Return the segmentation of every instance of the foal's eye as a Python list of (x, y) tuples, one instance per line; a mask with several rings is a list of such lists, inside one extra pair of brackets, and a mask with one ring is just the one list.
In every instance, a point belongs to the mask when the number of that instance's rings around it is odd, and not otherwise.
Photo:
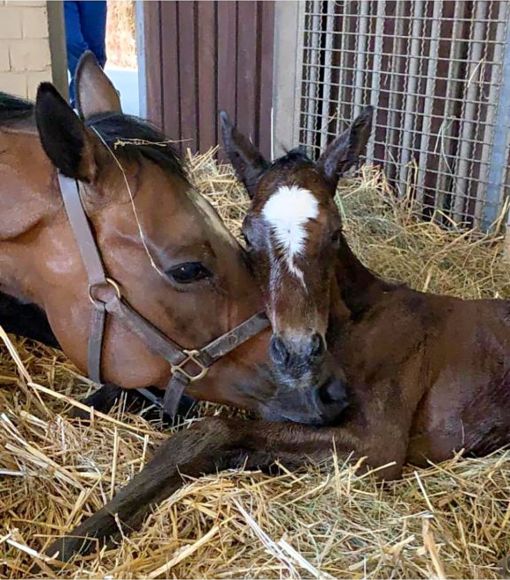
[(243, 238), (247, 249), (250, 249), (252, 245), (250, 240), (246, 233), (242, 232), (241, 234)]
[(187, 284), (211, 277), (211, 272), (199, 262), (187, 262), (174, 267), (166, 271), (166, 274), (176, 282), (180, 284)]
[(332, 234), (331, 239), (332, 243), (334, 244), (338, 244), (340, 241), (341, 235), (341, 231), (339, 230), (337, 230)]

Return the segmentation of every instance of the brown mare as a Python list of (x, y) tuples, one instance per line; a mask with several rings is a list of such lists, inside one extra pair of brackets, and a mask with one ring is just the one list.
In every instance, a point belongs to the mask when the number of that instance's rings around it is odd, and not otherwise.
[[(169, 337), (184, 349), (202, 348), (242, 323), (264, 306), (247, 264), (245, 254), (208, 203), (192, 189), (182, 164), (165, 137), (145, 122), (122, 114), (116, 91), (90, 54), (80, 62), (76, 83), (81, 120), (49, 83), (40, 85), (35, 106), (6, 95), (0, 95), (0, 161), (2, 169), (0, 204), (0, 293), (16, 303), (28, 303), (34, 312), (43, 310), (62, 349), (82, 371), (87, 370), (88, 340), (94, 329), (90, 317), (103, 299), (108, 312), (100, 359), (100, 375), (104, 380), (129, 389), (152, 386), (164, 389), (171, 374), (170, 365), (149, 340), (142, 340), (116, 311), (120, 308), (138, 323), (143, 316), (144, 332), (166, 349)], [(285, 388), (278, 389), (271, 376), (267, 354), (269, 335), (267, 328), (236, 348), (236, 341), (228, 344), (227, 354), (210, 366), (205, 377), (188, 385), (187, 393), (195, 398), (230, 404), (279, 418), (283, 407), (287, 418), (288, 396)], [(82, 216), (100, 253), (100, 266), (122, 291), (122, 301), (115, 301), (113, 313), (108, 308), (110, 284), (95, 284), (94, 296), (81, 252), (85, 243), (72, 230), (59, 185), (59, 172), (71, 179), (71, 199), (82, 213), (79, 195), (88, 217)], [(293, 398), (296, 419), (320, 424), (338, 414), (342, 406), (322, 404), (310, 387), (301, 398)], [(192, 362), (186, 371), (199, 374)], [(319, 402), (311, 408), (309, 399)]]
[(499, 300), (468, 301), (418, 292), (401, 285), (387, 283), (365, 268), (350, 250), (341, 230), (341, 219), (333, 199), (339, 177), (356, 162), (371, 132), (372, 109), (366, 109), (350, 128), (327, 148), (317, 164), (297, 150), (271, 164), (222, 116), (225, 149), (253, 201), (243, 227), (251, 259), (264, 292), (266, 305), (275, 333), (269, 350), (280, 380), (298, 392), (304, 377), (328, 385), (322, 397), (335, 397), (335, 384), (345, 376), (353, 402), (338, 426), (317, 428), (302, 425), (246, 421), (220, 418), (205, 420), (166, 441), (148, 464), (112, 501), (65, 537), (55, 542), (47, 552), (67, 561), (76, 551), (88, 552), (94, 543), (82, 541), (85, 536), (102, 542), (118, 534), (115, 513), (127, 529), (138, 526), (151, 505), (168, 496), (182, 484), (181, 474), (195, 476), (218, 469), (241, 465), (267, 467), (277, 458), (291, 467), (302, 465), (308, 458), (319, 460), (331, 455), (333, 442), (337, 454), (367, 458), (367, 466), (382, 468), (378, 474), (384, 479), (398, 478), (406, 461), (424, 467), (428, 460), (440, 462), (463, 448), (470, 455), (483, 455), (510, 442), (510, 302)]

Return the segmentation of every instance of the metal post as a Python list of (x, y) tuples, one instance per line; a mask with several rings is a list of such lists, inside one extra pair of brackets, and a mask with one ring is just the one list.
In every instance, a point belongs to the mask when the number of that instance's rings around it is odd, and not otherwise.
[(328, 128), (330, 120), (331, 98), (331, 73), (332, 51), (334, 31), (335, 11), (335, 0), (327, 0), (326, 32), (324, 62), (324, 74), (322, 100), (322, 112), (320, 135), (320, 145), (321, 151), (325, 148), (328, 143)]
[[(386, 0), (378, 0), (377, 5), (374, 48), (372, 82), (371, 85), (370, 103), (375, 109), (379, 103), (383, 45), (383, 36), (386, 7)], [(372, 162), (374, 161), (375, 138), (372, 135), (367, 148), (367, 161)]]
[(429, 46), (429, 55), (427, 69), (427, 78), (425, 92), (422, 133), (421, 137), (420, 150), (418, 165), (416, 199), (421, 205), (424, 200), (424, 180), (430, 153), (429, 147), (432, 119), (432, 114), (436, 83), (440, 32), (443, 2), (433, 2), (433, 11), (431, 27), (431, 34)]
[(460, 146), (458, 151), (457, 174), (454, 203), (454, 212), (453, 217), (454, 221), (462, 223), (465, 216), (469, 187), (468, 173), (471, 161), (471, 153), (473, 149), (473, 137), (475, 133), (475, 118), (478, 84), (475, 77), (480, 73), (479, 69), (481, 62), (485, 29), (485, 17), (487, 5), (487, 0), (478, 0), (475, 4), (476, 11), (472, 23), (473, 36), (470, 43), (468, 75), (464, 99)]
[[(502, 67), (502, 80), (495, 120), (495, 126), (493, 138), (493, 145), (489, 163), (487, 192), (485, 209), (482, 224), (483, 230), (489, 230), (497, 219), (498, 207), (502, 202), (502, 192), (505, 173), (508, 169), (507, 153), (510, 141), (510, 26), (507, 19), (506, 27), (505, 44)], [(507, 237), (509, 236), (510, 224), (510, 213), (507, 228)]]
[(421, 31), (423, 27), (422, 21), (424, 6), (424, 0), (414, 0), (414, 9), (411, 38), (409, 60), (409, 64), (407, 72), (407, 80), (405, 104), (404, 124), (402, 136), (402, 143), (400, 161), (399, 186), (403, 188), (400, 193), (405, 193), (408, 171), (408, 164), (411, 158), (411, 148), (415, 115), (416, 114), (415, 107), (417, 87), (417, 77), (419, 61), (421, 41)]
[(65, 27), (63, 2), (53, 2), (49, 1), (47, 4), (48, 24), (52, 74), (52, 81), (62, 95), (67, 99), (68, 95), (67, 50), (66, 52)]
[(299, 138), (299, 123), (302, 92), (303, 19), (305, 10), (305, 3), (298, 1), (286, 1), (284, 2), (275, 2), (273, 94), (272, 154), (273, 158), (283, 155), (285, 150), (298, 144)]
[(357, 117), (360, 113), (363, 105), (364, 80), (367, 54), (366, 54), (369, 13), (370, 2), (364, 1), (360, 1), (360, 12), (359, 16), (356, 20), (357, 29), (356, 34), (356, 67), (355, 76), (354, 107), (353, 118)]

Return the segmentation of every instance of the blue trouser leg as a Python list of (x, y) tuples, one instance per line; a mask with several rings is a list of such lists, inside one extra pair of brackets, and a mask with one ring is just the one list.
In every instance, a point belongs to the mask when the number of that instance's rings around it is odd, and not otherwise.
[(80, 58), (85, 51), (92, 50), (101, 66), (106, 62), (105, 40), (106, 20), (106, 1), (71, 1), (65, 0), (64, 9), (66, 32), (66, 42), (68, 66), (71, 77), (71, 83), (69, 88), (71, 105), (75, 106), (75, 97), (74, 80), (76, 68)]
[(74, 78), (77, 65), (81, 56), (89, 48), (82, 34), (81, 28), (79, 8), (80, 1), (70, 1), (66, 0), (64, 3), (64, 10), (66, 33), (66, 43), (68, 67), (71, 77), (71, 81), (69, 89), (71, 105), (74, 107), (75, 98), (74, 89)]
[(106, 27), (107, 5), (106, 0), (96, 0), (94, 1), (80, 1), (79, 5), (81, 28), (83, 36), (89, 48), (94, 54), (99, 64), (104, 67), (106, 60), (106, 49), (105, 45)]

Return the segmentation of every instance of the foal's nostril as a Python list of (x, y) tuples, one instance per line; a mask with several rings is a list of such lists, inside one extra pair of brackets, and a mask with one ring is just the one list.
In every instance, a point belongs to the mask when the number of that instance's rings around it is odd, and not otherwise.
[(284, 365), (288, 362), (290, 356), (286, 346), (284, 342), (281, 338), (277, 336), (273, 336), (270, 343), (270, 356), (273, 362), (277, 364)]
[(310, 356), (317, 357), (321, 356), (324, 353), (325, 349), (324, 341), (322, 337), (319, 333), (314, 333), (312, 337), (311, 337), (309, 350)]

